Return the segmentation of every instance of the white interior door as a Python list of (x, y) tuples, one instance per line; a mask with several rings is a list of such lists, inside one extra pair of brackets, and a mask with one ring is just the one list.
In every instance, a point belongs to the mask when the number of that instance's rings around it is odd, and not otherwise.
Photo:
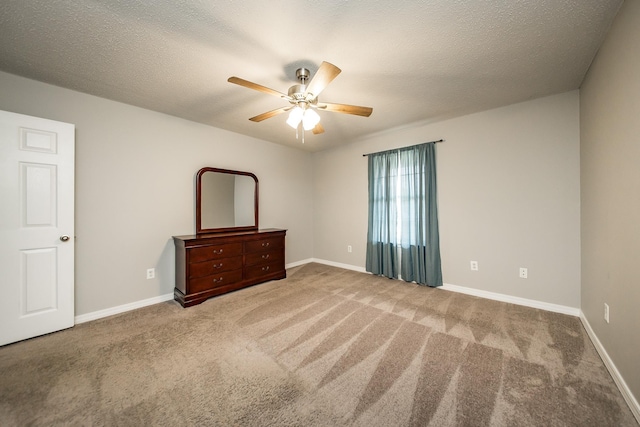
[(74, 125), (2, 111), (0, 113), (0, 345), (6, 344), (70, 327), (74, 325), (74, 165), (75, 129)]

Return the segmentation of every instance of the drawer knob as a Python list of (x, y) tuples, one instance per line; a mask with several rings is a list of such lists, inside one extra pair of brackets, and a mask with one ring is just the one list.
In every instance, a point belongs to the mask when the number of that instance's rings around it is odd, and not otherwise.
[(221, 254), (223, 253), (223, 249), (214, 249), (213, 252), (215, 254)]
[(222, 268), (223, 264), (224, 263), (219, 263), (221, 264), (214, 264), (213, 267), (214, 269), (218, 269)]
[(218, 279), (214, 278), (213, 281), (215, 283), (219, 283), (223, 281), (223, 277), (219, 277), (221, 278), (216, 278)]
[(265, 266), (267, 267), (262, 267), (262, 271), (268, 271), (270, 268), (270, 266)]
[(270, 242), (264, 242), (263, 244), (262, 242), (262, 247), (268, 247), (270, 244)]
[(264, 254), (266, 255), (262, 255), (261, 258), (264, 259), (268, 259), (270, 256), (270, 254)]

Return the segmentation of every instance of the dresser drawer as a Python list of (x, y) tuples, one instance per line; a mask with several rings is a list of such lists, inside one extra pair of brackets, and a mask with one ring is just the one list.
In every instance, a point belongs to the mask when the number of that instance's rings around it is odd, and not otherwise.
[(264, 276), (269, 276), (283, 271), (284, 269), (282, 262), (276, 262), (263, 265), (258, 265), (246, 268), (245, 273), (246, 271), (245, 278), (246, 280), (250, 280), (257, 279)]
[(249, 241), (245, 243), (245, 250), (247, 254), (252, 253), (263, 251), (266, 251), (274, 249), (283, 248), (284, 246), (284, 237), (274, 237), (265, 239)]
[(219, 273), (242, 268), (242, 256), (238, 256), (231, 258), (224, 258), (194, 263), (189, 263), (189, 278), (195, 278), (211, 275), (215, 275)]
[(283, 262), (284, 258), (283, 252), (281, 249), (271, 250), (271, 251), (251, 253), (246, 255), (245, 265), (249, 266), (260, 265), (275, 262)]
[(218, 273), (213, 275), (190, 280), (188, 293), (196, 293), (235, 283), (242, 282), (242, 269)]
[(242, 255), (242, 242), (234, 243), (217, 245), (213, 245), (189, 249), (189, 262), (192, 263), (231, 257)]

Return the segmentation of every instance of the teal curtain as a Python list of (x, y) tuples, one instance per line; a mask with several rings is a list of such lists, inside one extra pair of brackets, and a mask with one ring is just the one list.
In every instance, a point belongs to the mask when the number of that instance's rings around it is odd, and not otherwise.
[(369, 182), (369, 206), (366, 263), (366, 270), (376, 274), (392, 278), (398, 278), (398, 268), (396, 256), (397, 240), (397, 204), (392, 202), (397, 199), (397, 187), (393, 178), (398, 177), (398, 152), (390, 152), (385, 155), (369, 155), (368, 160)]
[(442, 280), (438, 225), (436, 180), (435, 149), (434, 143), (427, 143), (401, 149), (388, 151), (369, 155), (368, 163), (369, 185), (369, 210), (367, 244), (366, 270), (372, 273), (392, 278), (400, 277), (404, 280), (430, 286), (442, 286)]

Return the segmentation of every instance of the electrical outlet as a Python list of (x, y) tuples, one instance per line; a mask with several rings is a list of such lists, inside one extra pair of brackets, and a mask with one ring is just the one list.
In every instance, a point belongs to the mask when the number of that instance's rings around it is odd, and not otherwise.
[(350, 245), (348, 245), (347, 248), (348, 253), (352, 253), (352, 246)]
[(154, 268), (150, 268), (148, 269), (147, 270), (147, 279), (151, 279), (155, 278), (155, 270)]
[(478, 271), (478, 262), (476, 261), (470, 261), (470, 269), (473, 271)]
[(608, 324), (609, 322), (609, 307), (607, 303), (604, 303), (604, 319)]
[(528, 277), (528, 270), (527, 268), (523, 268), (521, 267), (519, 271), (519, 277), (523, 279), (527, 279)]

